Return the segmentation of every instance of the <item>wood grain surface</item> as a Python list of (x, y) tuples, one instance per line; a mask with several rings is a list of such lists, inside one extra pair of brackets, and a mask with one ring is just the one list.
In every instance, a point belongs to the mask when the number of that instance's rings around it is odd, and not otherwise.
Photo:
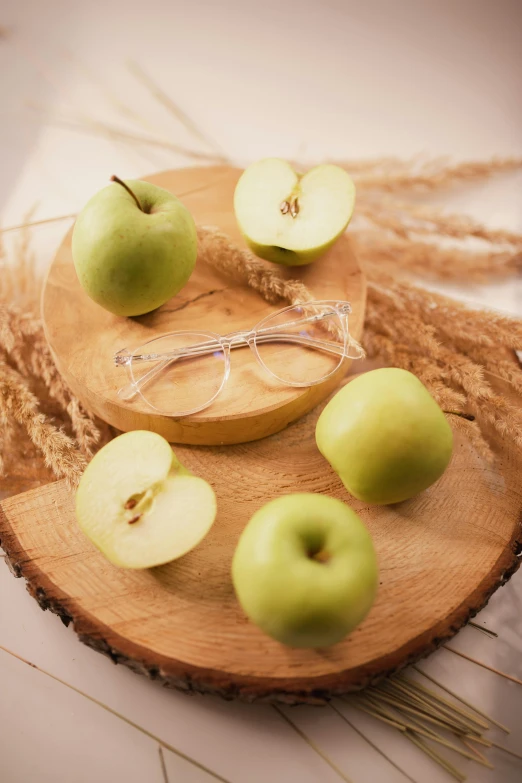
[[(65, 238), (49, 270), (42, 298), (42, 315), (46, 336), (60, 372), (79, 399), (98, 416), (120, 430), (147, 429), (158, 432), (172, 442), (204, 445), (244, 442), (260, 438), (278, 431), (313, 408), (339, 384), (350, 363), (324, 383), (307, 388), (290, 387), (274, 379), (260, 367), (249, 349), (233, 350), (231, 358), (231, 376), (224, 390), (211, 407), (189, 417), (173, 418), (157, 413), (139, 397), (130, 402), (122, 402), (117, 391), (127, 382), (125, 371), (114, 366), (112, 358), (115, 352), (124, 347), (136, 348), (154, 337), (176, 330), (207, 330), (221, 334), (253, 327), (263, 318), (288, 304), (270, 305), (255, 291), (218, 272), (199, 259), (190, 281), (178, 295), (154, 312), (137, 318), (117, 317), (91, 301), (80, 286), (73, 266), (70, 231)], [(179, 196), (200, 225), (217, 225), (243, 247), (233, 213), (233, 192), (241, 170), (227, 167), (185, 169), (161, 173), (147, 179)], [(358, 340), (362, 332), (366, 294), (364, 277), (351, 250), (349, 241), (344, 235), (324, 257), (308, 267), (277, 268), (285, 277), (303, 280), (316, 299), (347, 299), (352, 303), (353, 313), (350, 319), (350, 331)]]
[[(213, 484), (218, 500), (218, 518), (208, 537), (193, 552), (171, 564), (143, 572), (121, 571), (107, 562), (76, 527), (72, 495), (61, 481), (3, 501), (0, 516), (0, 539), (16, 574), (27, 579), (29, 589), (43, 608), (51, 608), (74, 627), (83, 642), (138, 671), (179, 689), (219, 693), (227, 698), (264, 699), (287, 702), (318, 702), (357, 688), (432, 651), (460, 628), (519, 566), (522, 511), (521, 458), (499, 444), (496, 465), (486, 465), (458, 432), (451, 466), (437, 484), (413, 500), (390, 507), (370, 507), (351, 499), (314, 444), (316, 410), (278, 434), (257, 442), (225, 447), (175, 447), (176, 454), (187, 467)], [(243, 616), (233, 591), (230, 575), (231, 558), (239, 536), (252, 513), (273, 497), (296, 491), (322, 492), (348, 502), (368, 525), (375, 542), (381, 569), (378, 599), (364, 623), (342, 643), (325, 650), (292, 650), (266, 637)]]

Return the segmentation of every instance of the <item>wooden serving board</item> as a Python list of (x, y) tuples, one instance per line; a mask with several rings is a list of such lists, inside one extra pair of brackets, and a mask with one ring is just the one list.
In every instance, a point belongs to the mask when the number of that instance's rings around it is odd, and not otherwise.
[[(351, 499), (314, 444), (316, 410), (279, 433), (258, 442), (224, 447), (175, 447), (176, 455), (189, 469), (212, 483), (218, 498), (218, 518), (208, 537), (194, 551), (172, 564), (141, 572), (120, 570), (108, 563), (77, 528), (72, 495), (61, 481), (3, 501), (0, 512), (0, 539), (15, 573), (27, 579), (29, 589), (42, 606), (58, 613), (65, 622), (72, 622), (81, 640), (120, 663), (170, 686), (249, 700), (266, 699), (290, 703), (319, 701), (357, 688), (432, 651), (455, 632), (484, 605), (491, 593), (508, 579), (519, 565), (522, 537), (522, 458), (500, 446), (496, 465), (488, 467), (458, 432), (451, 466), (439, 482), (413, 500), (390, 507), (370, 507)], [(239, 535), (253, 512), (273, 497), (296, 491), (320, 492), (342, 499), (353, 507), (369, 527), (377, 549), (380, 568), (380, 586), (376, 603), (363, 624), (341, 643), (324, 650), (292, 650), (268, 638), (244, 617), (233, 592), (230, 574), (231, 560)]]
[[(227, 385), (212, 406), (195, 415), (176, 419), (158, 414), (139, 397), (131, 402), (122, 402), (117, 392), (127, 381), (125, 371), (114, 366), (113, 354), (123, 347), (135, 348), (153, 338), (175, 330), (207, 330), (221, 334), (253, 327), (263, 318), (289, 304), (270, 305), (256, 292), (198, 260), (192, 277), (180, 293), (155, 312), (136, 318), (118, 317), (106, 311), (91, 300), (81, 288), (73, 266), (70, 231), (64, 240), (49, 270), (42, 298), (42, 315), (45, 332), (59, 370), (74, 393), (90, 410), (119, 430), (146, 429), (156, 431), (172, 442), (205, 445), (245, 442), (263, 437), (278, 431), (325, 399), (340, 382), (350, 363), (323, 384), (307, 388), (294, 388), (280, 383), (261, 369), (249, 349), (233, 351), (231, 359), (231, 374)], [(244, 246), (233, 215), (233, 193), (241, 170), (228, 167), (209, 167), (169, 171), (147, 178), (152, 182), (178, 195), (200, 225), (217, 225), (239, 245)], [(344, 235), (325, 256), (309, 266), (298, 268), (275, 267), (287, 278), (303, 280), (316, 299), (346, 299), (351, 302), (350, 331), (358, 340), (362, 332), (366, 296), (365, 281), (347, 239)]]

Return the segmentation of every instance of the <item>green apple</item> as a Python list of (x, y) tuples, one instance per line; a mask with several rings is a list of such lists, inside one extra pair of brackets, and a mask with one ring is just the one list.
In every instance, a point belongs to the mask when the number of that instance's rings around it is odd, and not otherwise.
[(378, 567), (371, 536), (358, 516), (346, 505), (337, 499), (312, 493), (301, 493), (280, 497), (270, 502), (255, 513), (242, 533), (233, 557), (232, 570), (233, 583), (240, 603), (247, 616), (268, 635), (289, 646), (321, 648), (339, 642), (363, 620), (373, 604), (378, 584)]
[(189, 211), (177, 198), (167, 191), (152, 184), (136, 180), (122, 181), (114, 177), (114, 182), (93, 196), (78, 216), (73, 230), (72, 245), (73, 260), (80, 283), (88, 295), (97, 303), (114, 314), (122, 316), (137, 316), (154, 310), (179, 292), (187, 282), (195, 266), (197, 251), (196, 227)]
[(148, 431), (134, 431), (122, 435), (111, 441), (96, 454), (85, 470), (76, 493), (76, 515), (79, 526), (110, 562), (124, 568), (141, 569), (160, 565), (180, 557), (195, 547), (208, 532), (216, 517), (216, 500), (213, 490), (205, 480), (193, 475), (180, 464), (167, 441), (159, 435)]
[(382, 504), (396, 503), (412, 497), (429, 487), (443, 474), (451, 459), (453, 439), (451, 429), (442, 411), (420, 380), (410, 372), (395, 368), (383, 368), (366, 373), (352, 380), (333, 397), (321, 413), (316, 426), (316, 442), (320, 451), (340, 477), (349, 493), (363, 502)]
[(287, 161), (270, 157), (253, 164), (244, 171), (237, 184), (234, 196), (234, 209), (239, 228), (253, 252), (264, 259), (288, 266), (309, 264), (324, 254), (345, 230), (351, 218), (355, 202), (355, 186), (349, 174), (338, 166), (326, 164), (315, 167), (303, 175), (298, 174)]

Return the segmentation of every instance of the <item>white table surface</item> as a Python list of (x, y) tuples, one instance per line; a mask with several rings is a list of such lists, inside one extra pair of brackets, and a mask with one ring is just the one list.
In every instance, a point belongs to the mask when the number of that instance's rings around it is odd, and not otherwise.
[[(128, 72), (127, 60), (136, 60), (239, 165), (268, 154), (309, 159), (425, 153), (468, 158), (522, 154), (522, 48), (520, 41), (522, 6), (518, 0), (442, 0), (436, 1), (268, 0), (264, 2), (151, 0), (147, 3), (58, 0), (0, 1), (0, 22), (11, 34), (0, 42), (0, 224), (15, 225), (34, 207), (33, 220), (77, 211), (113, 172), (128, 178), (187, 163), (172, 151), (100, 136), (92, 126), (96, 121), (189, 146), (195, 142)], [(335, 783), (340, 777), (268, 706), (239, 705), (167, 691), (90, 651), (53, 615), (43, 612), (3, 565), (0, 569), (0, 644), (63, 680), (64, 685), (0, 650), (0, 783), (164, 783), (156, 737), (236, 783)], [(287, 713), (355, 783), (406, 780), (329, 708), (296, 708)], [(505, 744), (520, 752), (522, 745), (522, 688), (442, 650), (431, 657), (425, 668), (513, 729)], [(454, 640), (454, 646), (510, 674), (522, 677), (522, 574), (496, 594), (479, 618), (501, 634), (496, 641), (469, 627)], [(444, 198), (451, 208), (465, 209), (495, 225), (522, 229), (522, 178), (514, 176)], [(420, 783), (436, 783), (450, 778), (394, 732), (347, 708), (346, 714)], [(522, 315), (521, 282), (459, 291), (469, 299)], [(514, 783), (522, 779), (522, 763), (495, 751), (493, 772), (475, 765), (467, 769), (471, 781)], [(164, 751), (168, 783), (205, 783), (213, 778), (168, 750)], [(67, 224), (53, 224), (33, 230), (33, 245), (40, 264), (48, 264)], [(74, 686), (149, 732), (135, 728), (67, 686)], [(118, 101), (141, 117), (141, 125), (118, 108)], [(92, 123), (89, 131), (70, 128), (79, 121)]]

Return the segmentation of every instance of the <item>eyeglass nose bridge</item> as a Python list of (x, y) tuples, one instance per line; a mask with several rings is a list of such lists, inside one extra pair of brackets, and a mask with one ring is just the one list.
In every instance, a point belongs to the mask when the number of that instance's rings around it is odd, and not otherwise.
[(234, 346), (237, 346), (242, 344), (246, 346), (250, 345), (254, 338), (255, 333), (251, 330), (240, 330), (233, 332), (229, 333), (221, 339), (222, 344), (227, 346), (229, 349)]

